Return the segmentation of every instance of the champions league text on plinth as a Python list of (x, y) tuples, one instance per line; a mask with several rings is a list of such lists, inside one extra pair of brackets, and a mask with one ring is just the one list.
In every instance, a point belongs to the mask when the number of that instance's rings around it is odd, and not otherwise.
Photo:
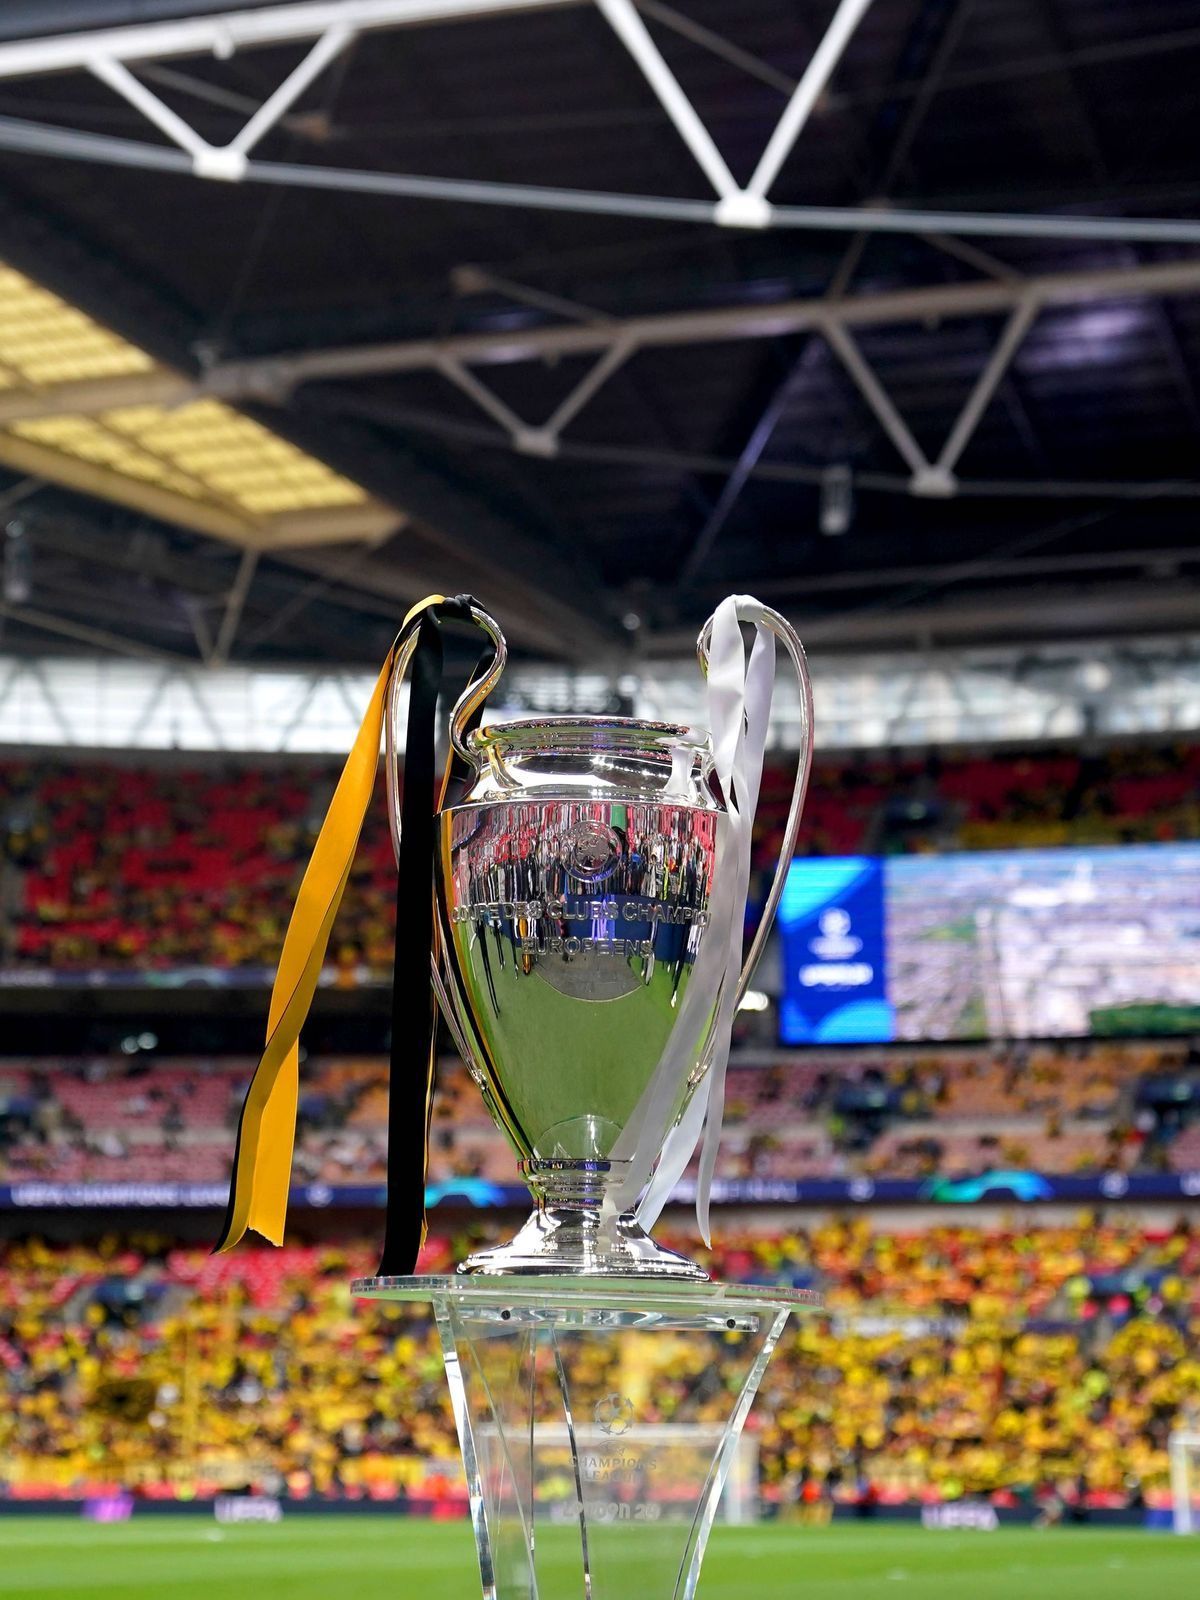
[[(410, 979), (405, 877), (432, 908), (432, 986), (444, 1018), (492, 1116), (513, 1145), (537, 1206), (511, 1242), (469, 1257), (453, 1276), (414, 1276), (393, 1242), (409, 1233), (395, 1203), (401, 1076), (419, 1071), (393, 1044), (388, 1240), (380, 1276), (353, 1284), (363, 1298), (433, 1303), (465, 1468), (484, 1595), (490, 1600), (691, 1596), (746, 1417), (790, 1312), (819, 1303), (812, 1293), (713, 1283), (699, 1265), (654, 1243), (648, 1232), (699, 1145), (697, 1212), (706, 1239), (732, 1019), (769, 929), (798, 830), (811, 756), (811, 693), (801, 643), (780, 615), (740, 595), (723, 602), (701, 632), (697, 653), (707, 677), (710, 732), (621, 718), (567, 717), (478, 726), (478, 712), (504, 667), (505, 645), (497, 623), (468, 596), (441, 603), (484, 635), (486, 654), (450, 718), (451, 757), (438, 799), (429, 859), (412, 864), (426, 711), (416, 710), (423, 667), (413, 668), (402, 805), (392, 724), (402, 675), (421, 647), (401, 638), (381, 679), (388, 744), (389, 804), (399, 863), (396, 996)], [(745, 967), (740, 964), (753, 821), (768, 725), (778, 640), (798, 671), (803, 722), (796, 785), (775, 878)], [(225, 1247), (256, 1222), (255, 1170), (266, 1170), (269, 1076), (291, 1037), (269, 1043), (244, 1111)], [(408, 1106), (428, 1127), (428, 1092)], [(277, 987), (272, 1026), (287, 1013)], [(420, 628), (439, 618), (437, 596)], [(553, 1525), (566, 1535), (538, 1540)]]

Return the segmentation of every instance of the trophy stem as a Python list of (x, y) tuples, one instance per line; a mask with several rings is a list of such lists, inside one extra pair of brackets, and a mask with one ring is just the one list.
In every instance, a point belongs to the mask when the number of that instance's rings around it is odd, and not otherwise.
[(621, 1185), (629, 1162), (591, 1159), (587, 1160), (528, 1160), (520, 1165), (538, 1206), (511, 1242), (470, 1255), (457, 1271), (466, 1275), (497, 1276), (510, 1273), (563, 1274), (575, 1276), (664, 1277), (699, 1282), (708, 1281), (708, 1274), (697, 1264), (653, 1241), (630, 1212), (619, 1214), (605, 1203), (608, 1193)]
[(549, 1160), (528, 1159), (519, 1163), (522, 1174), (540, 1206), (585, 1212), (599, 1211), (609, 1190), (622, 1181), (630, 1162), (594, 1159), (576, 1160), (555, 1159)]

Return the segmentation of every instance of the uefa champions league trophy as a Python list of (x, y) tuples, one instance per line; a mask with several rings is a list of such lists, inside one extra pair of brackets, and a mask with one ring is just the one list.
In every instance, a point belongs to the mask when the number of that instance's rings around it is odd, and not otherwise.
[[(629, 1595), (690, 1600), (747, 1413), (790, 1312), (817, 1302), (810, 1293), (712, 1283), (700, 1266), (652, 1241), (648, 1230), (700, 1142), (699, 1215), (705, 1232), (732, 1018), (768, 932), (796, 838), (811, 756), (811, 695), (801, 644), (783, 617), (744, 596), (725, 602), (701, 631), (697, 655), (709, 679), (710, 735), (679, 726), (609, 717), (556, 717), (472, 726), (505, 664), (504, 640), (493, 618), (464, 596), (465, 612), (491, 642), (490, 665), (466, 690), (451, 716), (450, 743), (470, 771), (466, 790), (435, 817), (433, 985), (442, 1014), (495, 1122), (513, 1145), (537, 1207), (512, 1241), (469, 1257), (453, 1276), (382, 1276), (353, 1285), (363, 1298), (431, 1302), (441, 1335), (486, 1600), (622, 1600)], [(776, 874), (745, 966), (740, 960), (752, 824), (779, 640), (799, 674), (802, 724), (797, 778)], [(409, 647), (400, 645), (387, 691), (389, 809), (400, 850), (395, 713)], [(755, 630), (748, 666), (742, 627)]]

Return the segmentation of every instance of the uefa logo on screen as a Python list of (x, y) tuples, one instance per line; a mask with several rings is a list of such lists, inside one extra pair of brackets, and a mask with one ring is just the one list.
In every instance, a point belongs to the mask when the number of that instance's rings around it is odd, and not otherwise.
[(862, 950), (863, 940), (851, 933), (851, 916), (843, 907), (829, 907), (821, 913), (818, 924), (819, 934), (809, 942), (813, 954), (822, 959), (831, 960), (844, 960), (856, 955)]

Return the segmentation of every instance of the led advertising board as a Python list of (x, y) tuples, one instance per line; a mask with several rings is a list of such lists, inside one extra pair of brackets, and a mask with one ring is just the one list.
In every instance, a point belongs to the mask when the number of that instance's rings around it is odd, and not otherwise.
[(849, 857), (796, 860), (790, 867), (779, 910), (784, 976), (780, 1005), (781, 1040), (788, 1044), (1102, 1036), (1200, 1032), (1200, 844), (963, 853), (889, 858)]

